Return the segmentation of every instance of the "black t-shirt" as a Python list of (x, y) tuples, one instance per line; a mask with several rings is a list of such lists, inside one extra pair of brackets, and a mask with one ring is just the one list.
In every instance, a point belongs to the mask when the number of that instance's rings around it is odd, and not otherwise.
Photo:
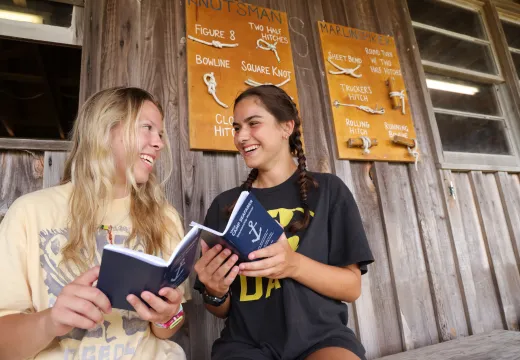
[[(318, 343), (332, 338), (348, 340), (350, 350), (362, 357), (365, 351), (352, 332), (346, 326), (348, 317), (346, 304), (319, 294), (292, 279), (247, 278), (238, 275), (231, 287), (231, 308), (225, 327), (213, 348), (213, 359), (225, 358), (235, 345), (261, 349), (275, 359), (296, 359)], [(308, 194), (308, 202), (311, 213), (311, 220), (309, 226), (295, 234), (289, 233), (288, 225), (304, 217), (299, 192), (297, 171), (283, 183), (271, 188), (251, 190), (267, 211), (283, 226), (290, 245), (299, 253), (321, 263), (342, 267), (358, 263), (363, 274), (367, 272), (367, 265), (374, 261), (369, 247), (355, 200), (346, 185), (335, 175), (320, 173), (309, 173), (319, 184), (318, 188), (310, 187)], [(229, 219), (225, 209), (238, 198), (242, 188), (237, 187), (221, 194), (215, 198), (206, 215), (205, 224), (221, 232)]]

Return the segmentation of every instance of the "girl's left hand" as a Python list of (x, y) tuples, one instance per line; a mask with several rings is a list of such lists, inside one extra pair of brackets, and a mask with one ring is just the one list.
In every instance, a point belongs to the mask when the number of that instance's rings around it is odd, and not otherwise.
[(168, 322), (172, 317), (178, 313), (182, 300), (183, 294), (181, 290), (166, 287), (159, 290), (159, 295), (160, 295), (167, 299), (166, 301), (150, 292), (148, 291), (141, 292), (141, 298), (147, 302), (152, 307), (150, 308), (146, 305), (136, 296), (131, 294), (127, 296), (127, 301), (132, 305), (139, 316), (143, 320), (161, 324)]
[(239, 266), (239, 274), (248, 277), (263, 277), (275, 279), (281, 279), (295, 276), (299, 267), (299, 254), (292, 249), (284, 233), (283, 233), (276, 243), (262, 249), (250, 253), (248, 257), (251, 260), (263, 258), (265, 259), (251, 262), (241, 263)]

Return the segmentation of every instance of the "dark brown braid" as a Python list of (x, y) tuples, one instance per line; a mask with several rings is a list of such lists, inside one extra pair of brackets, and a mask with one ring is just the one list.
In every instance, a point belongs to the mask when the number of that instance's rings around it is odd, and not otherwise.
[(252, 186), (252, 184), (256, 179), (258, 175), (258, 169), (254, 168), (255, 169), (252, 169), (248, 176), (247, 180), (242, 184), (242, 190), (249, 191), (251, 190)]
[(310, 222), (310, 210), (307, 201), (308, 197), (309, 183), (317, 189), (318, 184), (307, 172), (306, 158), (304, 152), (301, 140), (301, 121), (297, 107), (290, 97), (289, 97), (295, 116), (295, 127), (289, 139), (289, 142), (292, 154), (296, 155), (298, 159), (298, 168), (299, 176), (298, 183), (300, 187), (300, 197), (304, 213), (304, 217), (303, 219), (292, 224), (289, 228), (289, 232), (294, 233), (298, 232), (300, 230), (307, 228)]
[[(290, 153), (298, 157), (298, 174), (299, 172), (298, 184), (300, 188), (300, 198), (304, 212), (304, 218), (290, 225), (289, 232), (294, 233), (300, 230), (307, 228), (310, 222), (310, 210), (307, 202), (309, 186), (318, 187), (318, 183), (308, 174), (307, 169), (306, 160), (301, 139), (301, 120), (296, 105), (289, 95), (284, 90), (272, 85), (261, 85), (263, 86), (253, 87), (241, 93), (235, 101), (234, 106), (235, 108), (240, 101), (252, 96), (258, 98), (267, 111), (273, 115), (280, 124), (290, 120), (294, 120), (294, 129), (289, 138)], [(258, 175), (258, 169), (252, 169), (247, 179), (242, 185), (242, 190), (250, 191), (253, 183)], [(236, 202), (226, 208), (228, 215), (231, 213)]]

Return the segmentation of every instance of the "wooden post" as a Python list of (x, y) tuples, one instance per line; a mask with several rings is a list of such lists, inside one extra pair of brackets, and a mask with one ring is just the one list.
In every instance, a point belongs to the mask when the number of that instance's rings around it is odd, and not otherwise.
[[(395, 85), (394, 78), (390, 78), (386, 81), (386, 85), (387, 85), (389, 89), (389, 93), (399, 91), (399, 90), (395, 88)], [(397, 109), (401, 108), (401, 103), (400, 98), (396, 97), (391, 97), (392, 109)]]
[[(360, 138), (350, 138), (347, 142), (347, 144), (349, 148), (356, 147), (363, 147), (363, 140)], [(378, 142), (376, 138), (371, 138), (370, 140), (371, 142), (371, 146), (369, 147), (377, 146), (378, 144)]]
[(414, 148), (416, 145), (416, 143), (414, 139), (411, 139), (399, 136), (397, 136), (397, 135), (393, 137), (392, 142), (396, 144), (405, 146), (410, 148)]

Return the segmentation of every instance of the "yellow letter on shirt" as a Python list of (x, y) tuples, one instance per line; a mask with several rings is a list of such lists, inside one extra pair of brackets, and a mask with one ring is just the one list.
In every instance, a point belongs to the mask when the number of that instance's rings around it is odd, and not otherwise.
[(263, 294), (262, 282), (262, 278), (260, 277), (255, 278), (256, 289), (255, 293), (251, 295), (247, 295), (247, 277), (240, 275), (241, 290), (240, 297), (240, 301), (242, 302), (249, 301), (253, 301), (257, 300), (261, 298)]
[(278, 279), (269, 279), (266, 292), (266, 298), (269, 298), (271, 294), (272, 289), (274, 288), (278, 289), (281, 288), (281, 285)]

